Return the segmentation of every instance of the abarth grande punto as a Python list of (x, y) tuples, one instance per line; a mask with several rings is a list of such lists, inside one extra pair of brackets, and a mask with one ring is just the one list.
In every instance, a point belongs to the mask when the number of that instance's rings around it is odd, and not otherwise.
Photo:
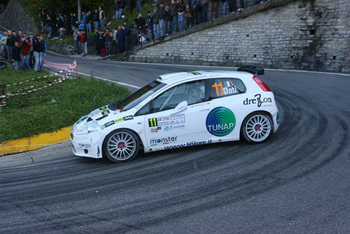
[(252, 143), (260, 143), (266, 141), (279, 127), (279, 114), (274, 95), (270, 88), (257, 77), (264, 74), (264, 69), (253, 66), (244, 66), (235, 71), (202, 71), (173, 73), (163, 75), (124, 99), (102, 107), (81, 118), (73, 125), (71, 133), (72, 150), (76, 156), (96, 158), (106, 157), (113, 162), (122, 162), (132, 160), (140, 150), (148, 152), (171, 149), (244, 139), (246, 141)]

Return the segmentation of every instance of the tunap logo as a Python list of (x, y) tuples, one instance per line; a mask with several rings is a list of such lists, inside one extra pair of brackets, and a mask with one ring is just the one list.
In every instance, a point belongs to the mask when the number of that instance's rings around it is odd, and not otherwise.
[(215, 136), (219, 136), (219, 137), (228, 135), (232, 132), (234, 128), (236, 123), (236, 119), (235, 116), (231, 110), (227, 108), (223, 107), (218, 107), (214, 109), (208, 114), (208, 115), (206, 119), (206, 125), (208, 132)]

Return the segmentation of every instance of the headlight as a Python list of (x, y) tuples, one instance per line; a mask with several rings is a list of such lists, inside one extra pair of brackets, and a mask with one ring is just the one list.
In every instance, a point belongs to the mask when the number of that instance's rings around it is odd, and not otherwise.
[(86, 126), (87, 126), (88, 133), (100, 130), (100, 128), (98, 124), (94, 121), (91, 121), (93, 122), (89, 122)]
[(100, 130), (100, 128), (96, 122), (94, 121), (90, 121), (92, 122), (89, 122), (85, 124), (79, 128), (77, 128), (77, 132), (76, 130), (75, 134), (80, 135), (89, 134), (87, 133), (94, 132)]

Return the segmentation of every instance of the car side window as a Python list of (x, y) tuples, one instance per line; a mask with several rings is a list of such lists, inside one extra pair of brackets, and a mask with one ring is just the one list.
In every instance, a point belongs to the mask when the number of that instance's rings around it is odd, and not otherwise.
[(149, 102), (140, 109), (135, 115), (135, 116), (139, 116), (149, 114), (151, 113), (151, 101)]
[(234, 78), (213, 78), (215, 79), (210, 79), (208, 82), (210, 97), (212, 98), (216, 98), (239, 94), (244, 93), (246, 92), (246, 88), (244, 84), (240, 79)]
[(181, 84), (169, 89), (162, 94), (157, 97), (153, 100), (153, 105), (152, 112), (156, 112), (163, 111), (175, 108), (179, 103), (183, 101), (187, 101), (188, 105), (199, 103), (205, 101), (205, 82), (201, 80), (197, 81), (189, 82)]

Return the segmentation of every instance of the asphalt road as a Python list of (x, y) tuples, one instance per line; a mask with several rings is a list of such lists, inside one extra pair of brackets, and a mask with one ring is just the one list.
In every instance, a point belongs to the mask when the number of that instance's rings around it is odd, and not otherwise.
[[(0, 158), (0, 233), (97, 233), (104, 232), (127, 233), (350, 233), (350, 139), (349, 135), (350, 99), (350, 76), (342, 75), (268, 70), (262, 79), (273, 89), (283, 117), (281, 127), (271, 140), (263, 144), (251, 145), (241, 142), (224, 143), (141, 155), (134, 161), (122, 164), (113, 164), (106, 160), (97, 160), (75, 157), (71, 154), (69, 141), (39, 150)], [(137, 86), (141, 86), (163, 73), (178, 71), (198, 70), (198, 67), (171, 65), (136, 64), (105, 61), (77, 60), (80, 71)], [(73, 59), (49, 55), (47, 60), (68, 63)]]

